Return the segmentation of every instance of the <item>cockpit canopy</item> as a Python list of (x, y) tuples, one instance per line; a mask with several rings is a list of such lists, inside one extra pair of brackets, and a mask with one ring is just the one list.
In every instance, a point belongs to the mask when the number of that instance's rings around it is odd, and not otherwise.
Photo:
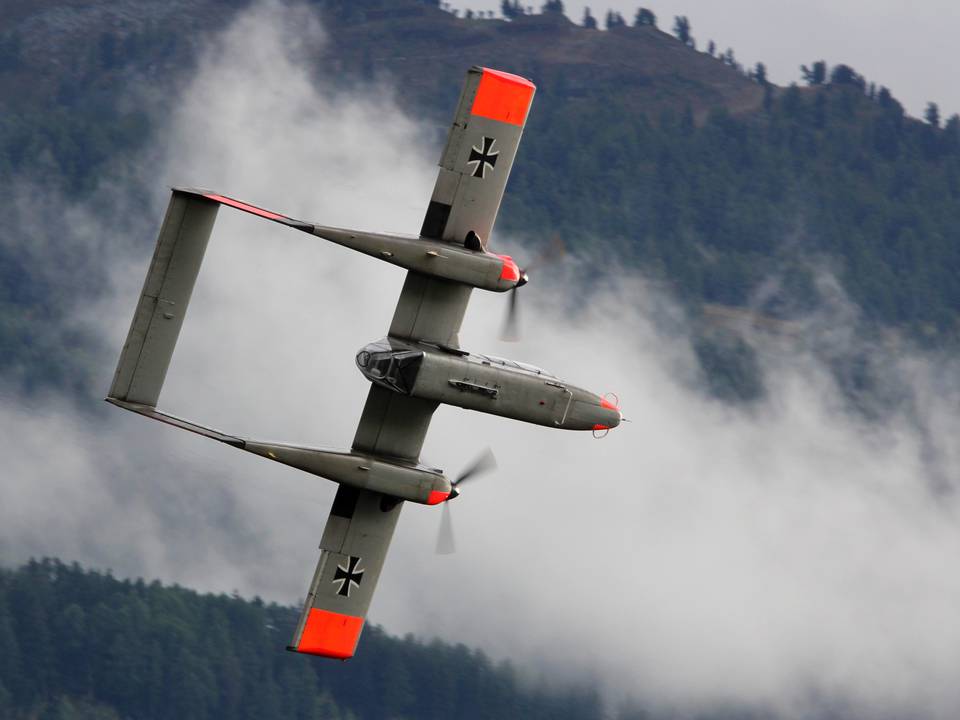
[(357, 353), (356, 362), (359, 369), (370, 381), (392, 390), (406, 394), (411, 393), (424, 356), (423, 352), (405, 348), (395, 349), (384, 339), (367, 345)]

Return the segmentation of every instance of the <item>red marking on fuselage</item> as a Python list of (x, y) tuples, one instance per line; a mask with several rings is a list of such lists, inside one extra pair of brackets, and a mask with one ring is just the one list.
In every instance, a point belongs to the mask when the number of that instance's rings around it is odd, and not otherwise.
[(213, 194), (204, 194), (204, 197), (229, 206), (272, 220), (287, 221), (287, 217), (234, 199), (219, 195)]
[(317, 608), (311, 608), (299, 644), (294, 649), (298, 652), (345, 660), (353, 656), (364, 622), (363, 618), (341, 614)]
[(524, 125), (535, 89), (534, 84), (522, 77), (500, 71), (484, 68), (475, 98), (471, 110), (471, 114), (518, 126)]
[(596, 424), (592, 427), (594, 431), (607, 430), (612, 429), (608, 426), (601, 424)]

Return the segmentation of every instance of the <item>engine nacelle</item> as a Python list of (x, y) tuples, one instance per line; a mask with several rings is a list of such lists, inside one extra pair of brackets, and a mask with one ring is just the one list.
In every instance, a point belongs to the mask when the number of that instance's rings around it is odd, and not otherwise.
[(345, 485), (377, 492), (422, 504), (433, 505), (443, 502), (451, 494), (451, 484), (441, 471), (420, 465), (392, 462), (362, 453), (325, 450), (280, 444), (245, 441), (244, 450)]

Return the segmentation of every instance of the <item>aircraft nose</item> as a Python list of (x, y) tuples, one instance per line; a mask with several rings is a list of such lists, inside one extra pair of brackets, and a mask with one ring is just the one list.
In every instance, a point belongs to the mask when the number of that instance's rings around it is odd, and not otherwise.
[(594, 406), (595, 415), (593, 430), (611, 430), (619, 425), (623, 417), (618, 404), (615, 400), (611, 400), (606, 397), (600, 397), (600, 407)]
[(600, 417), (594, 426), (593, 430), (607, 430), (612, 429), (618, 426), (622, 419), (622, 414), (617, 403), (608, 399), (607, 397), (600, 397)]
[(574, 388), (574, 396), (562, 423), (557, 423), (568, 429), (591, 431), (606, 431), (616, 427), (621, 423), (622, 419), (618, 403), (602, 397), (593, 392)]

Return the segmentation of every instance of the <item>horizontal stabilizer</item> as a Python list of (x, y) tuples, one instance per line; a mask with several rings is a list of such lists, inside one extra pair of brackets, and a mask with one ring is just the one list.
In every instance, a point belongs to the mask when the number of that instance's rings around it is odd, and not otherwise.
[(153, 256), (109, 393), (110, 398), (150, 406), (156, 406), (217, 214), (218, 203), (174, 189)]
[(206, 190), (174, 188), (142, 291), (108, 396), (114, 399), (145, 406), (156, 406), (165, 378), (220, 205), (226, 205), (309, 233), (313, 233), (313, 225)]

